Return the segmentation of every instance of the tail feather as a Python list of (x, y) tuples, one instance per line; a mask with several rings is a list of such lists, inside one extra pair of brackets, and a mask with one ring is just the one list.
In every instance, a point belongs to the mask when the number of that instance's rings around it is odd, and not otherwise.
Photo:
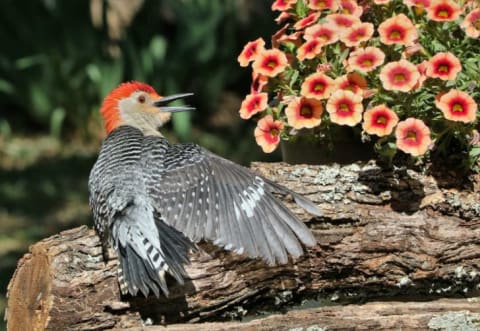
[[(134, 296), (140, 291), (146, 298), (151, 290), (157, 298), (162, 291), (165, 296), (169, 295), (166, 277), (166, 273), (170, 274), (178, 283), (183, 284), (186, 273), (183, 265), (189, 262), (188, 255), (190, 249), (194, 248), (193, 243), (179, 232), (158, 219), (152, 222), (154, 226), (155, 236), (147, 232), (148, 228), (137, 219), (133, 219), (126, 213), (116, 220), (112, 230), (113, 247), (117, 250), (119, 258), (118, 280), (122, 294), (129, 293)], [(157, 239), (152, 243), (152, 238)]]

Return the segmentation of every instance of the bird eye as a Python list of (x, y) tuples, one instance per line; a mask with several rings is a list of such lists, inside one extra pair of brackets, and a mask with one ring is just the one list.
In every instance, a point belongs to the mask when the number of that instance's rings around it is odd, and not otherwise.
[(140, 95), (137, 100), (138, 100), (139, 103), (145, 103), (146, 99), (144, 95)]

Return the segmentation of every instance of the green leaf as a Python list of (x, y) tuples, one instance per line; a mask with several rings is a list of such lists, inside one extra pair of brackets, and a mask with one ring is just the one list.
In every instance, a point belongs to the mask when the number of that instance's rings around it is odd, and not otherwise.
[(295, 10), (297, 15), (301, 18), (303, 18), (307, 16), (308, 11), (308, 7), (304, 1), (302, 0), (298, 0), (296, 4), (296, 6)]
[(289, 86), (292, 87), (294, 85), (297, 80), (299, 76), (299, 71), (297, 70), (293, 70), (293, 71), (290, 78)]
[(56, 137), (60, 137), (61, 131), (66, 114), (65, 110), (63, 108), (59, 107), (52, 112), (50, 120), (50, 132), (52, 136)]

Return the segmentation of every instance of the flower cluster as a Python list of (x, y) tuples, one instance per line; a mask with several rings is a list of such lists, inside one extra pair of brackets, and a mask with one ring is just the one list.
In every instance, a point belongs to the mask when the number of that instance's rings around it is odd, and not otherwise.
[(480, 149), (469, 143), (469, 137), (475, 136), (477, 121), (477, 104), (480, 99), (480, 6), (478, 0), (274, 0), (272, 10), (281, 12), (276, 20), (282, 27), (272, 36), (270, 48), (262, 38), (247, 43), (238, 58), (241, 66), (253, 68), (251, 90), (241, 105), (240, 116), (244, 119), (261, 117), (254, 134), (257, 142), (267, 154), (275, 150), (281, 139), (294, 139), (300, 129), (310, 129), (315, 139), (335, 139), (328, 136), (329, 127), (337, 125), (357, 128), (366, 139), (374, 140), (379, 151), (390, 155), (397, 149), (414, 156), (421, 156), (430, 151), (445, 151), (450, 147), (447, 142), (455, 141), (463, 146), (463, 150), (479, 156)]

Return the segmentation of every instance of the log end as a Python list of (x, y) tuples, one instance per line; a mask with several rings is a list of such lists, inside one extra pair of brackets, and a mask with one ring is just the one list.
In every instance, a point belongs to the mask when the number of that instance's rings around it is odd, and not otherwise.
[(45, 253), (45, 248), (40, 245), (35, 245), (33, 250), (19, 260), (16, 271), (8, 287), (8, 306), (6, 310), (6, 318), (8, 322), (7, 326), (9, 330), (43, 330), (47, 324), (48, 320), (51, 303), (50, 290), (51, 292), (51, 279), (49, 269), (48, 257)]

